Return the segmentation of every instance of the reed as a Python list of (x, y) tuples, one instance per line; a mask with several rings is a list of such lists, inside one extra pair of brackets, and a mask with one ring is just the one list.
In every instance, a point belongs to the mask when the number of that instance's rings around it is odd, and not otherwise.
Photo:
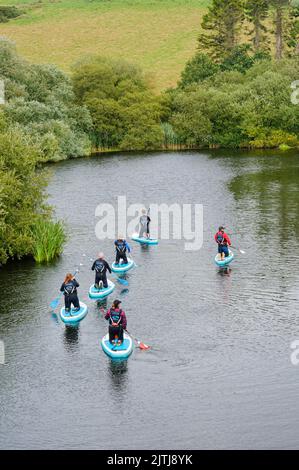
[(180, 145), (179, 139), (172, 127), (170, 123), (165, 122), (161, 124), (164, 135), (164, 148), (168, 149), (169, 148), (175, 148), (179, 145)]
[(33, 254), (35, 261), (39, 263), (50, 262), (61, 254), (63, 250), (63, 246), (66, 240), (65, 228), (62, 222), (55, 222), (47, 220), (39, 219), (34, 225), (32, 229), (33, 245)]

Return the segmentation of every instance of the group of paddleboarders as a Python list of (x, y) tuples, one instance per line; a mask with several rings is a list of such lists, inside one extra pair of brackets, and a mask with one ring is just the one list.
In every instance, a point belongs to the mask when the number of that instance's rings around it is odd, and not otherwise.
[[(120, 307), (121, 301), (116, 298), (113, 303), (111, 308), (106, 312), (105, 319), (109, 321), (109, 340), (112, 344), (117, 338), (116, 344), (121, 344), (123, 341), (123, 331), (126, 330), (127, 325), (127, 321), (125, 313)], [(80, 304), (77, 289), (79, 285), (73, 274), (68, 273), (65, 278), (60, 290), (64, 294), (65, 304), (65, 311), (72, 315), (72, 304), (74, 307), (73, 313), (80, 311)], [(107, 270), (111, 274), (112, 270), (109, 264), (105, 259), (104, 253), (100, 252), (97, 258), (92, 265), (91, 270), (95, 272), (95, 278), (94, 287), (97, 289), (108, 288)], [(114, 243), (116, 254), (115, 265), (128, 264), (127, 252), (131, 254), (131, 248), (126, 239), (120, 236)], [(139, 236), (149, 238), (150, 236), (150, 224), (151, 220), (146, 210), (143, 210), (140, 219), (140, 225)]]
[[(109, 321), (109, 340), (112, 344), (116, 339), (116, 344), (121, 344), (123, 341), (123, 332), (127, 326), (127, 321), (125, 313), (120, 306), (122, 301), (115, 299), (111, 308), (105, 313), (105, 319)], [(79, 285), (74, 275), (68, 273), (65, 278), (60, 290), (64, 294), (65, 302), (65, 311), (71, 315), (72, 310), (70, 306), (74, 305), (74, 313), (80, 311), (80, 304), (77, 289)], [(97, 289), (108, 288), (107, 270), (111, 274), (112, 270), (109, 264), (105, 259), (104, 255), (101, 251), (92, 265), (91, 270), (95, 272), (95, 280), (94, 287)], [(225, 226), (220, 226), (214, 238), (218, 246), (218, 252), (223, 260), (229, 256), (229, 248), (231, 245), (231, 241), (225, 230)], [(115, 265), (128, 264), (127, 252), (131, 253), (131, 248), (124, 237), (120, 237), (114, 241), (116, 254)], [(140, 224), (139, 237), (150, 237), (150, 230), (149, 228), (151, 220), (148, 213), (144, 209), (140, 218)]]

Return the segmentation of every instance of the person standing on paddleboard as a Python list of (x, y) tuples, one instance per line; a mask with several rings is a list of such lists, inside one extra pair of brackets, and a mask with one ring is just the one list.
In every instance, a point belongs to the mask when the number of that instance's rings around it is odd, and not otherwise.
[(115, 240), (114, 244), (116, 248), (116, 259), (115, 264), (118, 265), (119, 265), (121, 259), (123, 262), (123, 264), (128, 264), (128, 261), (126, 253), (128, 251), (130, 254), (131, 250), (131, 249), (129, 245), (125, 239), (120, 237), (116, 240)]
[(123, 342), (123, 332), (127, 327), (127, 321), (125, 313), (120, 307), (121, 301), (116, 299), (113, 303), (111, 308), (106, 312), (105, 319), (109, 321), (109, 339), (110, 343), (114, 342), (119, 345)]
[(108, 288), (107, 274), (107, 269), (111, 274), (111, 269), (108, 263), (104, 258), (104, 254), (103, 253), (99, 253), (98, 257), (94, 262), (91, 269), (93, 271), (95, 271), (95, 283), (94, 287), (97, 289), (101, 289), (102, 287), (107, 288)]
[(224, 260), (226, 256), (227, 258), (229, 255), (229, 246), (231, 246), (231, 242), (229, 237), (225, 232), (225, 227), (221, 226), (220, 226), (218, 231), (215, 235), (215, 240), (218, 245), (218, 252), (221, 256), (221, 260)]
[(67, 312), (71, 312), (71, 307), (72, 303), (75, 308), (74, 312), (78, 312), (80, 309), (80, 305), (78, 296), (77, 291), (78, 286), (79, 288), (79, 284), (71, 273), (68, 273), (65, 278), (63, 283), (61, 286), (60, 291), (63, 292), (65, 300), (65, 311)]
[(142, 214), (139, 221), (140, 225), (139, 238), (143, 238), (145, 234), (146, 239), (147, 238), (150, 238), (150, 232), (149, 225), (151, 221), (151, 220), (148, 214), (144, 208), (142, 211)]

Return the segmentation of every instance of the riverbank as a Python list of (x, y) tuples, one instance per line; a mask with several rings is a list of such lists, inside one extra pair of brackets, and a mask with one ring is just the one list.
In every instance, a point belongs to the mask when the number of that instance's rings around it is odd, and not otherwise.
[[(150, 152), (177, 152), (194, 151), (221, 150), (235, 152), (249, 152), (270, 151), (291, 152), (295, 151), (299, 149), (299, 147), (291, 147), (287, 145), (282, 145), (275, 147), (264, 147), (260, 148), (248, 147), (243, 147), (238, 149), (226, 148), (219, 145), (213, 145), (206, 147), (189, 146), (179, 145), (175, 145), (171, 146), (164, 146), (158, 149), (146, 150), (142, 151), (145, 153)], [(129, 150), (125, 151), (118, 148), (93, 148), (88, 158), (99, 155), (120, 154), (125, 154), (127, 155), (131, 153), (133, 154), (140, 153), (140, 150)]]

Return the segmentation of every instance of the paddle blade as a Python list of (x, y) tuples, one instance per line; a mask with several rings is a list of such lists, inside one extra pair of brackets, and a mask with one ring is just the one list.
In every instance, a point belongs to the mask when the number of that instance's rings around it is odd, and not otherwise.
[(56, 309), (59, 303), (60, 299), (59, 297), (57, 298), (50, 303), (50, 307), (54, 310)]
[(246, 254), (246, 252), (245, 251), (240, 249), (241, 250), (239, 250), (241, 254)]
[(150, 346), (147, 345), (139, 341), (138, 342), (138, 347), (143, 350), (147, 350), (150, 349)]
[(129, 282), (128, 284), (128, 281), (125, 280), (120, 278), (115, 278), (118, 280), (116, 281), (123, 285), (128, 286)]
[(129, 294), (129, 289), (125, 288), (126, 289), (122, 289), (122, 291), (120, 293), (121, 296), (123, 296), (127, 294), (128, 292)]

